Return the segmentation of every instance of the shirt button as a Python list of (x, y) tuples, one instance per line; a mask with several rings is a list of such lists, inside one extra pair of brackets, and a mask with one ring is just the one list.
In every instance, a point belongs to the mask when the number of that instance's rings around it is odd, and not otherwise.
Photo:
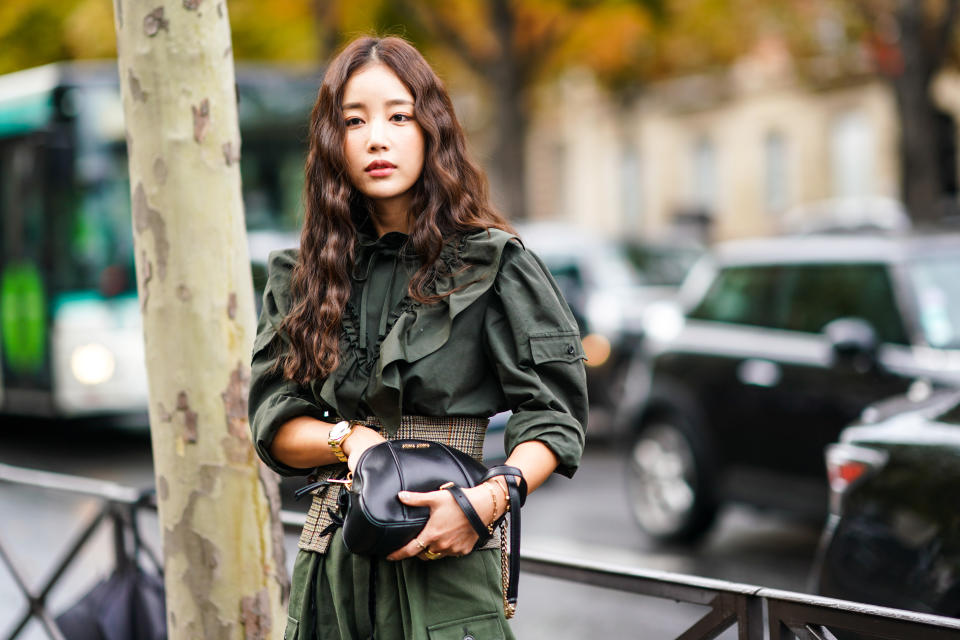
[(572, 344), (568, 344), (566, 350), (568, 354), (573, 355), (575, 352), (575, 348)]
[(468, 634), (464, 636), (463, 640), (475, 640), (474, 636), (470, 634)]

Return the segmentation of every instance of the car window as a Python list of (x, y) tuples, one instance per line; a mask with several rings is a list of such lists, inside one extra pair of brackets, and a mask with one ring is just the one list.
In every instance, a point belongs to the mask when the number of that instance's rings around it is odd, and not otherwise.
[(571, 288), (582, 289), (585, 285), (582, 273), (576, 264), (571, 262), (548, 262), (547, 265), (549, 271), (558, 283), (567, 283)]
[(688, 314), (690, 318), (765, 327), (774, 327), (779, 296), (779, 280), (781, 268), (777, 266), (739, 266), (725, 268), (719, 272), (701, 302)]
[(678, 287), (704, 250), (696, 247), (679, 247), (648, 245), (627, 244), (625, 248), (625, 254), (641, 275), (645, 285)]
[(960, 269), (960, 259), (956, 256), (930, 256), (917, 260), (907, 267), (919, 314), (919, 321), (925, 338), (929, 345), (938, 348), (960, 348)]
[(581, 325), (581, 330), (583, 321), (581, 317), (585, 303), (585, 292), (586, 284), (580, 269), (575, 263), (569, 262), (565, 263), (556, 262), (547, 264), (548, 269), (555, 280), (563, 296)]
[(782, 321), (784, 329), (813, 333), (820, 333), (826, 324), (840, 317), (858, 317), (870, 323), (882, 342), (906, 344), (906, 336), (895, 301), (887, 268), (881, 264), (841, 264), (796, 265), (785, 267), (784, 282), (789, 291), (789, 303)]
[(936, 417), (937, 421), (955, 425), (960, 425), (960, 402), (957, 402), (950, 407), (947, 411)]

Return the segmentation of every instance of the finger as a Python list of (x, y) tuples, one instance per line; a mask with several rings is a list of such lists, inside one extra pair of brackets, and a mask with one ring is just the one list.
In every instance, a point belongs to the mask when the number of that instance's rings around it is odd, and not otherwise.
[(416, 492), (402, 491), (398, 493), (398, 499), (403, 503), (409, 506), (431, 506), (435, 503), (438, 491), (426, 492)]
[(388, 555), (386, 558), (392, 561), (398, 561), (416, 556), (426, 550), (429, 547), (423, 542), (418, 543), (418, 539), (416, 538), (404, 546)]

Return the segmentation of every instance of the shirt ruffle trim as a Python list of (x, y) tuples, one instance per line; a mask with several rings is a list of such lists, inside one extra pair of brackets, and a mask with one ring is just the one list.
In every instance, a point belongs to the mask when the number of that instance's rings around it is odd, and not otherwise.
[[(366, 395), (367, 405), (380, 419), (388, 433), (396, 432), (402, 411), (403, 389), (400, 367), (401, 363), (413, 363), (437, 351), (449, 341), (454, 319), (490, 289), (496, 277), (504, 248), (509, 241), (518, 237), (498, 229), (489, 229), (464, 236), (444, 246), (437, 264), (437, 275), (428, 292), (446, 296), (436, 303), (424, 305), (405, 297), (390, 315), (387, 332), (379, 346), (379, 353)], [(340, 367), (329, 377), (320, 390), (320, 396), (343, 417), (354, 417), (358, 409), (356, 401), (338, 398), (337, 389), (353, 376), (367, 376), (361, 365), (353, 320), (345, 315)]]
[[(362, 363), (353, 313), (345, 313), (342, 319), (340, 365), (326, 380), (310, 384), (315, 395), (343, 417), (358, 418), (358, 399), (339, 398), (337, 391), (346, 381), (361, 377), (371, 379), (365, 397), (370, 409), (379, 417), (388, 433), (394, 433), (399, 426), (402, 411), (403, 389), (400, 368), (401, 363), (413, 363), (437, 351), (449, 341), (454, 319), (490, 289), (496, 278), (505, 246), (515, 235), (497, 228), (465, 235), (444, 245), (436, 265), (437, 275), (428, 292), (446, 296), (436, 303), (423, 305), (406, 296), (389, 315), (386, 333), (379, 347), (379, 354), (373, 363)], [(268, 309), (267, 317), (270, 327), (264, 327), (256, 338), (254, 352), (267, 346), (278, 332), (278, 327), (289, 310), (289, 282), (298, 254), (296, 248), (271, 253), (270, 276), (264, 301), (275, 307)]]
[(260, 328), (254, 342), (253, 353), (255, 354), (267, 346), (275, 336), (279, 335), (286, 342), (287, 338), (279, 328), (281, 323), (290, 310), (290, 300), (289, 291), (292, 272), (297, 260), (298, 249), (284, 249), (270, 252), (268, 259), (268, 275), (263, 298), (264, 308), (263, 312), (267, 321), (266, 325)]

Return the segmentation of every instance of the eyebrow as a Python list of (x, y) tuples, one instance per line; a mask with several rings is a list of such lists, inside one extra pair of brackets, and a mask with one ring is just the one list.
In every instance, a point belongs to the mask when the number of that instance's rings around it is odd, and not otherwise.
[[(386, 106), (408, 105), (413, 106), (413, 101), (405, 98), (396, 98), (385, 101)], [(365, 105), (361, 102), (354, 102), (350, 103), (344, 103), (342, 106), (342, 110), (357, 109), (363, 108)]]

